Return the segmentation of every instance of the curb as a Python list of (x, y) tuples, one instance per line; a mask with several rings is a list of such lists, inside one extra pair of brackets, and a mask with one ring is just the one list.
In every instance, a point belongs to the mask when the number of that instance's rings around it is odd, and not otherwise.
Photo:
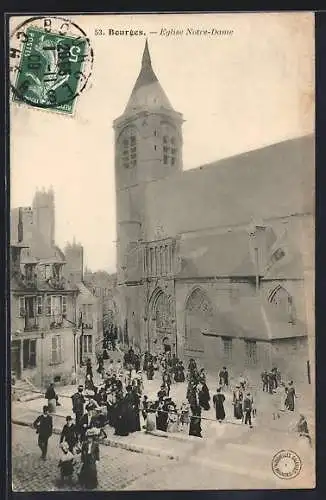
[[(171, 452), (173, 451), (160, 450), (154, 447), (138, 445), (115, 440), (110, 438), (107, 438), (99, 444), (111, 447), (118, 448), (137, 453), (142, 453), (152, 455), (152, 456), (163, 457), (163, 456), (171, 460), (178, 460), (182, 458), (182, 454), (178, 454)], [(11, 424), (27, 427), (33, 428), (31, 423), (21, 420), (17, 419), (13, 419)], [(53, 428), (53, 434), (60, 435), (61, 431), (57, 428)]]

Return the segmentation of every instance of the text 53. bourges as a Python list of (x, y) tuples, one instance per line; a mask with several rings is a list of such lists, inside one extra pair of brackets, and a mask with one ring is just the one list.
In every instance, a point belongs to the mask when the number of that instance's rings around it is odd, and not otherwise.
[(143, 36), (146, 34), (144, 30), (138, 29), (126, 29), (120, 30), (122, 29), (104, 28), (95, 28), (94, 33), (95, 36), (101, 36), (105, 35), (114, 36)]

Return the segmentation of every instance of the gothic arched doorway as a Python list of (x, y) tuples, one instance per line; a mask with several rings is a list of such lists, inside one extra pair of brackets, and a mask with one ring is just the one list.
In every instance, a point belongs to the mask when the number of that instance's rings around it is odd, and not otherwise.
[(204, 329), (209, 330), (213, 314), (213, 307), (206, 293), (202, 289), (196, 288), (190, 295), (186, 303), (185, 314), (185, 348), (192, 351), (203, 352), (204, 350), (204, 341), (202, 333)]
[(148, 328), (148, 350), (155, 352), (160, 352), (174, 349), (175, 345), (175, 339), (173, 334), (174, 330), (174, 317), (172, 304), (170, 298), (160, 289), (153, 293), (150, 303), (150, 314)]

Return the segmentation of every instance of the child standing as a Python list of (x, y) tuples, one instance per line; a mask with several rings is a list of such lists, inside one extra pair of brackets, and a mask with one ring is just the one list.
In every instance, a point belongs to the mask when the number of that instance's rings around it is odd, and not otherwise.
[(61, 475), (61, 479), (62, 483), (64, 483), (66, 479), (67, 479), (70, 484), (72, 483), (73, 469), (74, 461), (74, 456), (69, 450), (69, 446), (67, 442), (63, 441), (60, 445), (60, 458), (58, 466), (59, 466)]

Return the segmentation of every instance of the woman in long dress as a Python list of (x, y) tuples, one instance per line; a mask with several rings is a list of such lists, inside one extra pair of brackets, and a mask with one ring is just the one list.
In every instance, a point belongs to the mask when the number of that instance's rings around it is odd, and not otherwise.
[(238, 384), (233, 394), (233, 395), (234, 417), (239, 420), (243, 418), (243, 412), (242, 405), (243, 397), (243, 393)]
[(293, 384), (293, 381), (290, 381), (288, 387), (286, 390), (286, 392), (285, 407), (290, 411), (294, 411), (295, 401), (296, 394), (295, 391)]
[(118, 393), (116, 399), (114, 411), (112, 417), (112, 423), (115, 430), (115, 435), (124, 436), (129, 436), (129, 414), (127, 406), (127, 403), (124, 398), (122, 393)]
[(200, 406), (196, 406), (191, 408), (191, 413), (189, 429), (189, 435), (195, 436), (198, 437), (202, 437), (201, 420), (201, 410)]
[(165, 432), (167, 431), (168, 421), (168, 405), (162, 400), (159, 404), (157, 411), (156, 418), (156, 426), (157, 430), (160, 430)]
[(132, 386), (128, 385), (126, 389), (127, 392), (124, 399), (125, 400), (127, 415), (128, 427), (128, 431), (131, 433), (140, 430), (140, 418), (139, 413), (140, 399), (137, 393), (133, 389), (132, 391)]
[(202, 409), (206, 411), (210, 410), (210, 397), (209, 390), (206, 383), (202, 382), (199, 387), (198, 396), (199, 403)]
[(225, 419), (225, 415), (224, 404), (225, 398), (224, 394), (221, 393), (221, 389), (217, 387), (216, 393), (213, 397), (213, 403), (215, 407), (216, 417), (216, 419), (220, 422), (221, 422)]
[(89, 429), (86, 434), (86, 440), (83, 445), (81, 453), (81, 457), (82, 465), (79, 477), (80, 484), (87, 489), (94, 489), (98, 487), (97, 469), (96, 462), (99, 461), (99, 449), (98, 442), (96, 442), (96, 431), (99, 431), (95, 428), (93, 429)]

